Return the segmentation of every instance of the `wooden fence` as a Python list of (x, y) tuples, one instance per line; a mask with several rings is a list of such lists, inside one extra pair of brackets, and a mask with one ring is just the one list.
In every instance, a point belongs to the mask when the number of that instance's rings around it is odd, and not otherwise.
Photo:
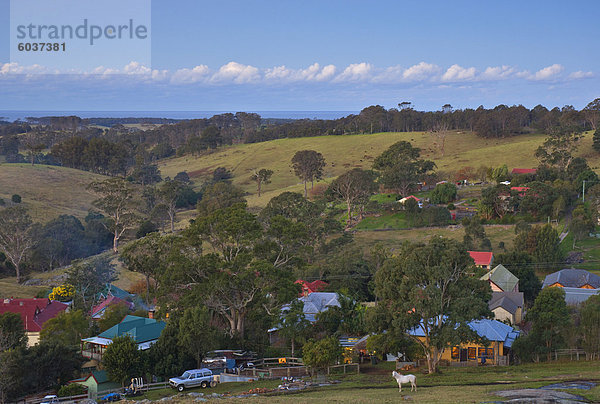
[(563, 349), (559, 350), (554, 350), (554, 359), (557, 360), (561, 357), (569, 356), (571, 360), (581, 360), (579, 359), (593, 360), (595, 355), (590, 355), (586, 353), (584, 349)]

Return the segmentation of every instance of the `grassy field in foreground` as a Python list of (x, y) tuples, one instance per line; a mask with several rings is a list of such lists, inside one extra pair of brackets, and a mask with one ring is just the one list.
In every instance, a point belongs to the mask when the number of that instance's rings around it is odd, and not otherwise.
[(22, 196), (22, 205), (27, 208), (34, 221), (46, 222), (62, 214), (68, 214), (83, 219), (87, 214), (95, 197), (86, 190), (86, 186), (91, 182), (105, 177), (84, 171), (61, 167), (53, 166), (22, 164), (1, 164), (0, 169), (0, 197), (9, 202), (13, 193)]
[[(443, 368), (441, 374), (425, 375), (413, 370), (417, 378), (418, 391), (410, 393), (410, 387), (404, 384), (402, 393), (398, 393), (398, 387), (391, 375), (392, 363), (385, 363), (375, 366), (362, 366), (360, 375), (332, 375), (330, 379), (342, 382), (337, 384), (294, 393), (282, 394), (270, 394), (263, 396), (246, 398), (242, 400), (235, 398), (222, 398), (213, 401), (227, 403), (325, 403), (386, 403), (397, 402), (403, 399), (421, 403), (475, 403), (502, 400), (493, 393), (500, 390), (510, 390), (522, 388), (535, 388), (562, 381), (589, 381), (600, 382), (600, 362), (568, 361), (504, 367), (466, 368)], [(262, 381), (255, 383), (229, 383), (220, 385), (214, 389), (203, 390), (205, 394), (230, 392), (233, 396), (258, 387), (275, 388), (280, 381)], [(582, 396), (593, 402), (600, 402), (600, 384), (590, 390), (568, 390), (568, 392)], [(154, 400), (175, 394), (174, 390), (164, 389), (152, 393), (139, 399), (149, 398)], [(173, 397), (173, 402), (194, 402), (188, 397)]]
[[(237, 145), (220, 149), (215, 152), (198, 157), (188, 156), (164, 160), (158, 164), (162, 174), (172, 178), (180, 171), (187, 171), (199, 186), (218, 167), (227, 167), (234, 175), (233, 182), (252, 195), (248, 198), (250, 206), (264, 206), (269, 199), (285, 190), (302, 191), (302, 186), (290, 167), (290, 161), (297, 150), (313, 149), (322, 153), (327, 163), (324, 173), (324, 182), (328, 183), (335, 177), (354, 167), (370, 168), (373, 161), (379, 154), (392, 144), (401, 140), (409, 141), (422, 149), (422, 157), (435, 161), (439, 170), (446, 172), (455, 171), (465, 166), (479, 167), (480, 165), (493, 166), (507, 164), (510, 169), (517, 167), (535, 167), (539, 163), (533, 156), (535, 149), (544, 141), (545, 135), (525, 135), (502, 139), (486, 139), (478, 137), (474, 133), (458, 132), (450, 134), (446, 141), (446, 151), (443, 157), (433, 149), (433, 141), (429, 133), (384, 133), (365, 135), (339, 136), (325, 136), (304, 138), (282, 139), (261, 143)], [(259, 199), (256, 195), (255, 185), (249, 178), (253, 169), (268, 168), (274, 171), (271, 183), (264, 186), (265, 193)], [(600, 164), (600, 156), (591, 149), (591, 134), (587, 133), (581, 143), (579, 155), (586, 157), (593, 168), (597, 169)]]

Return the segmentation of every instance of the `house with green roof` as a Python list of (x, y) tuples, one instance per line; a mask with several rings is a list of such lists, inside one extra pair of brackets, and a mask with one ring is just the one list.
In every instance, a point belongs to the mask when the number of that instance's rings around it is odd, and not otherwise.
[(519, 279), (515, 276), (506, 268), (500, 264), (493, 269), (488, 272), (479, 279), (484, 280), (489, 282), (493, 292), (518, 292), (519, 290), (518, 283)]
[(87, 338), (81, 340), (81, 350), (82, 356), (95, 361), (101, 362), (104, 351), (114, 338), (126, 335), (131, 337), (136, 343), (139, 350), (146, 350), (157, 341), (166, 325), (164, 321), (130, 315), (128, 315), (119, 323), (95, 337)]
[(96, 398), (98, 394), (108, 390), (113, 390), (121, 387), (120, 384), (110, 381), (107, 374), (106, 370), (95, 370), (85, 376), (78, 379), (72, 380), (67, 383), (71, 384), (74, 383), (79, 384), (87, 388), (88, 393), (88, 397), (92, 398)]

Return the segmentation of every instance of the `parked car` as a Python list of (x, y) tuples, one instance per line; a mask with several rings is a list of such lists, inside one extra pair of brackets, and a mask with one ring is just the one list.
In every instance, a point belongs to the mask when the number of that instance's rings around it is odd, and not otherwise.
[(58, 399), (57, 395), (48, 395), (44, 397), (42, 402), (39, 404), (52, 404), (59, 403), (59, 399)]
[(187, 388), (191, 388), (199, 386), (203, 388), (209, 387), (213, 387), (216, 385), (216, 381), (214, 381), (213, 374), (211, 370), (207, 368), (199, 369), (185, 371), (181, 376), (169, 379), (169, 384), (172, 388), (176, 388), (180, 392)]

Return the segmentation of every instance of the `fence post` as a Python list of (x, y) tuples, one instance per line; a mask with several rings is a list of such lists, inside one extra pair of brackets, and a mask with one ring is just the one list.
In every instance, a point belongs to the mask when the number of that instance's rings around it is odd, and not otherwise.
[(360, 374), (360, 366), (361, 365), (357, 364), (357, 374)]

